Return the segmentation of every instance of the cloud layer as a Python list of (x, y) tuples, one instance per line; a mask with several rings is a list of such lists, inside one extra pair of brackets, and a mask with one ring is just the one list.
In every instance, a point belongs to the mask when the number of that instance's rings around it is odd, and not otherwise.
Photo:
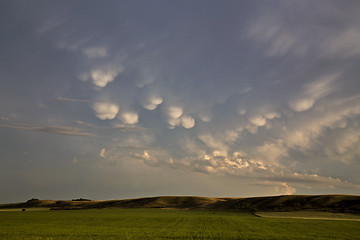
[[(14, 141), (3, 154), (10, 159), (15, 159), (14, 146), (24, 144), (22, 139), (34, 139), (36, 134), (46, 133), (61, 134), (68, 138), (82, 135), (86, 140), (71, 143), (75, 150), (64, 151), (52, 162), (47, 162), (49, 167), (71, 158), (70, 164), (91, 168), (95, 176), (108, 176), (112, 173), (117, 182), (121, 177), (115, 171), (139, 174), (129, 177), (133, 185), (122, 183), (123, 189), (141, 188), (138, 179), (150, 172), (148, 177), (160, 186), (164, 179), (157, 171), (173, 171), (182, 179), (193, 179), (195, 186), (205, 186), (195, 179), (201, 175), (209, 182), (216, 178), (222, 178), (219, 184), (229, 186), (227, 193), (231, 195), (235, 188), (230, 188), (229, 179), (235, 186), (241, 182), (243, 191), (250, 194), (254, 186), (268, 194), (349, 193), (358, 193), (360, 179), (357, 173), (360, 169), (360, 88), (359, 75), (360, 51), (359, 2), (344, 4), (334, 1), (263, 1), (261, 5), (251, 1), (240, 2), (232, 1), (184, 1), (178, 2), (154, 1), (91, 3), (80, 1), (74, 3), (52, 2), (43, 4), (41, 11), (34, 6), (19, 2), (3, 3), (5, 20), (0, 23), (6, 37), (0, 40), (1, 46), (7, 46), (0, 58), (3, 67), (0, 76), (4, 80), (0, 89), (0, 131)], [(40, 145), (32, 144), (33, 151), (24, 148), (23, 152), (37, 152), (32, 158), (46, 158), (52, 153), (45, 153)], [(21, 18), (16, 18), (19, 8), (23, 9)], [(8, 169), (12, 166), (10, 160), (3, 167)], [(15, 18), (14, 26), (6, 25)], [(159, 6), (153, 11), (149, 11), (154, 5)]]

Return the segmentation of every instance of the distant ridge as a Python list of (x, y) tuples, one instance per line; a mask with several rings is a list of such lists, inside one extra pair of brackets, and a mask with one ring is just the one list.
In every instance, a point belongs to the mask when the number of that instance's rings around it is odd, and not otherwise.
[(55, 210), (64, 210), (87, 209), (96, 208), (100, 209), (107, 208), (156, 208), (179, 209), (229, 210), (244, 211), (322, 211), (339, 212), (360, 213), (360, 196), (354, 195), (284, 195), (282, 196), (256, 197), (246, 198), (216, 198), (185, 196), (164, 196), (143, 198), (116, 200), (96, 201), (92, 201), (88, 199), (62, 200), (57, 201), (53, 200), (44, 200), (32, 199), (26, 202), (9, 204), (1, 204), (0, 208), (22, 208), (45, 207)]

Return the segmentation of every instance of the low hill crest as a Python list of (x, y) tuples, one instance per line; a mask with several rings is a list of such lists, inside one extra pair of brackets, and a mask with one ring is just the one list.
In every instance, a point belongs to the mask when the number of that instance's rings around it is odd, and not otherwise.
[(356, 195), (283, 195), (279, 196), (254, 197), (244, 198), (220, 197), (216, 198), (192, 196), (163, 196), (116, 200), (94, 201), (88, 199), (58, 200), (46, 200), (32, 199), (26, 202), (21, 203), (5, 204), (0, 205), (0, 208), (18, 208), (47, 207), (56, 210), (60, 210), (67, 209), (71, 210), (76, 209), (87, 209), (96, 208), (100, 209), (107, 208), (147, 208), (188, 209), (219, 210), (254, 211), (305, 211), (303, 210), (316, 211), (347, 212), (360, 213), (360, 196)]

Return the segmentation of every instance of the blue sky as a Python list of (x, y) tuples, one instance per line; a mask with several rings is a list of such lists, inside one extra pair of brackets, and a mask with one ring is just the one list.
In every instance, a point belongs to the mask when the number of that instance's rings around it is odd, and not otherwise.
[(360, 54), (360, 1), (232, 1), (26, 1), (1, 1), (0, 3), (0, 49), (0, 202), (21, 201), (34, 197), (44, 199), (68, 199), (82, 197), (97, 199), (113, 199), (162, 195), (189, 195), (238, 197), (289, 194), (326, 194), (331, 193), (360, 194), (360, 85), (359, 74)]

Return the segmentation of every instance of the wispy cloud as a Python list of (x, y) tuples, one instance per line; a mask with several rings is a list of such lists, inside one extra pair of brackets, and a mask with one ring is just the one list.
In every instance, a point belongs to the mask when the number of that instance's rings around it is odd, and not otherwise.
[(52, 134), (68, 135), (75, 136), (79, 136), (96, 137), (96, 135), (84, 131), (83, 129), (79, 128), (70, 127), (58, 126), (45, 126), (43, 127), (35, 126), (28, 124), (24, 124), (18, 123), (16, 124), (0, 124), (0, 127), (7, 128), (19, 129), (37, 131), (44, 132)]
[(146, 129), (140, 126), (136, 125), (129, 125), (119, 124), (115, 124), (111, 127), (109, 128), (114, 129), (122, 131), (133, 131), (146, 130)]
[(92, 100), (82, 99), (69, 98), (65, 97), (58, 97), (55, 99), (59, 101), (72, 102), (77, 102), (86, 103), (90, 103), (91, 101)]
[(313, 107), (315, 101), (327, 95), (332, 91), (334, 90), (333, 83), (339, 78), (340, 74), (338, 73), (334, 73), (329, 75), (321, 77), (317, 79), (310, 83), (308, 83), (303, 87), (304, 89), (303, 91), (299, 93), (297, 97), (290, 101), (289, 105), (294, 111), (299, 112), (305, 111), (308, 110)]
[(91, 48), (87, 48), (83, 49), (83, 54), (89, 58), (91, 59), (102, 58), (106, 57), (108, 54), (108, 52), (106, 48), (102, 47), (89, 47)]
[(10, 121), (11, 119), (7, 117), (0, 117), (0, 120), (3, 121)]
[(51, 126), (47, 127), (35, 127), (29, 130), (43, 131), (41, 132), (44, 132), (54, 134), (68, 135), (77, 136), (84, 136), (95, 137), (95, 135), (87, 132), (84, 132), (83, 129), (79, 128), (70, 127), (56, 126)]

